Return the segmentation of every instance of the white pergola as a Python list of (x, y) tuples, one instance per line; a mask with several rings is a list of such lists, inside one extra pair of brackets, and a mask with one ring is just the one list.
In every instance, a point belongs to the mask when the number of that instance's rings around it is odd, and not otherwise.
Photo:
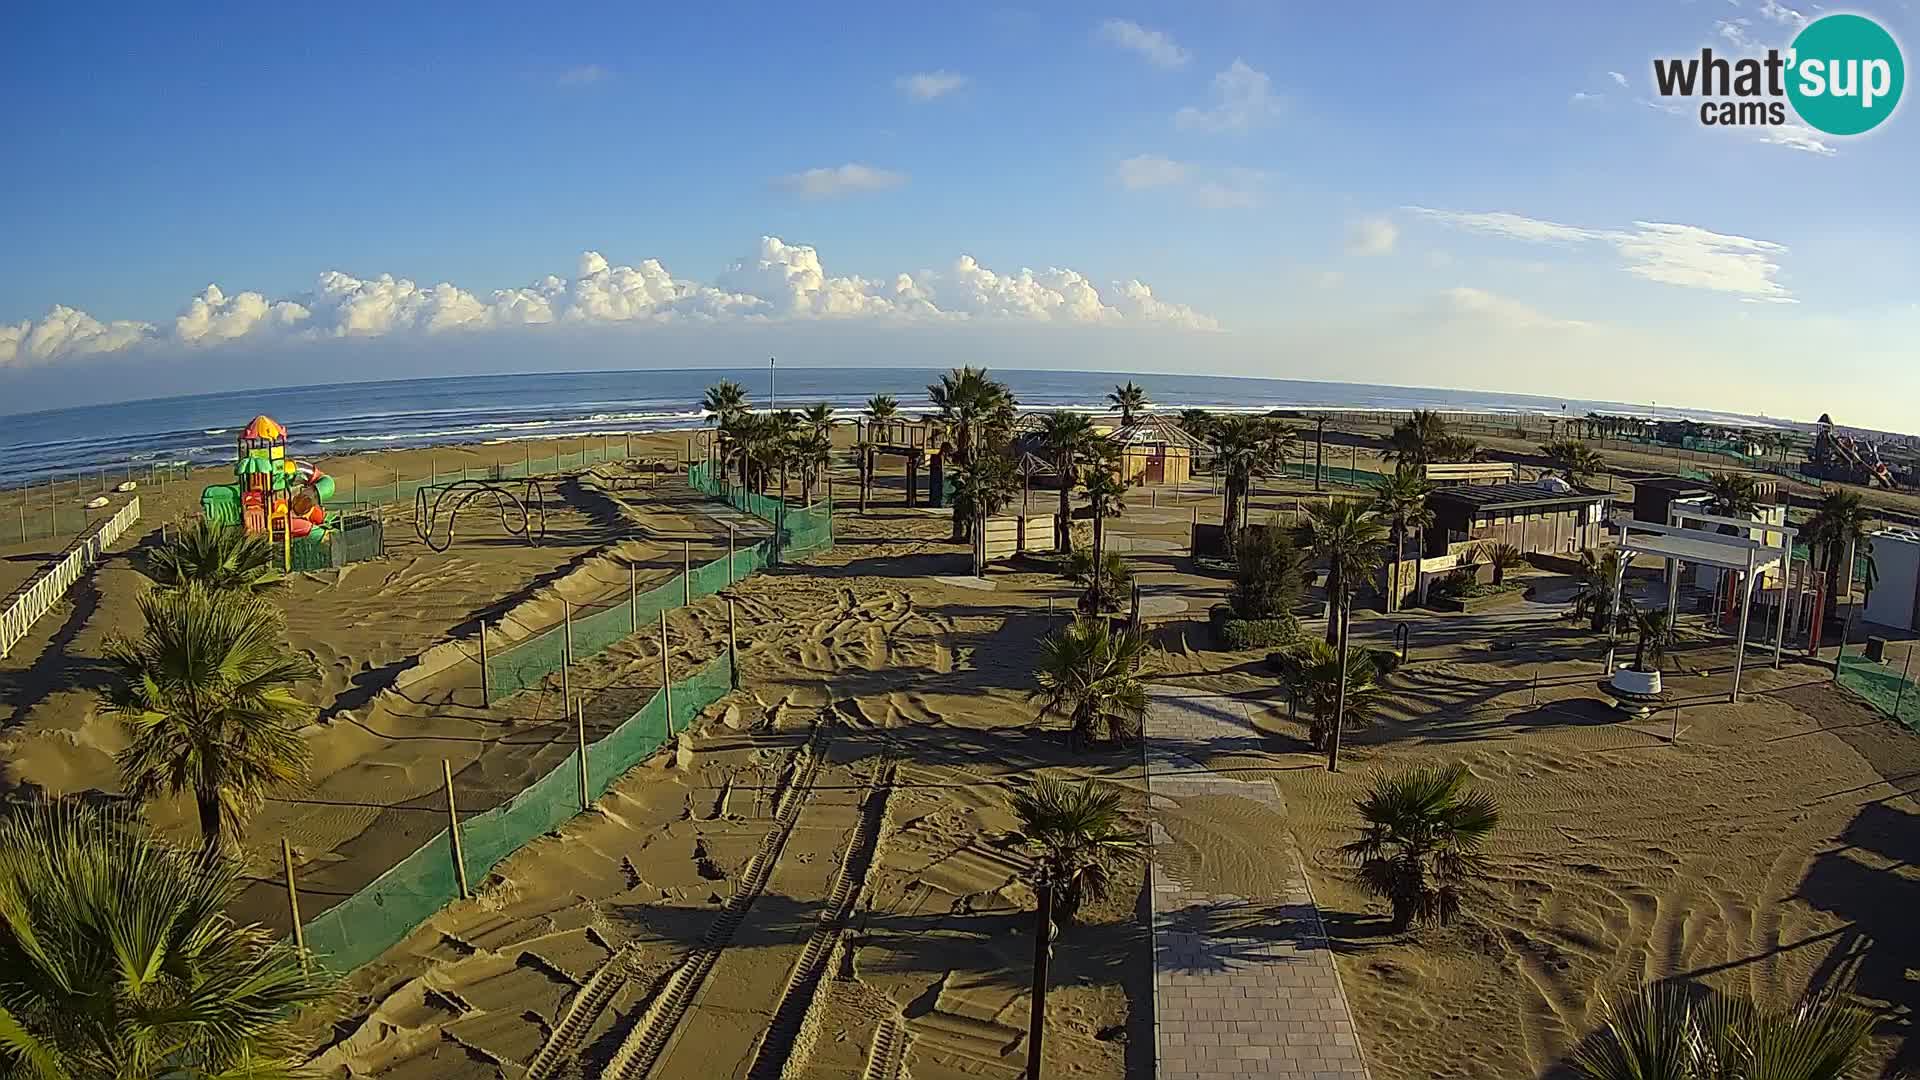
[[(1676, 505), (1670, 510), (1668, 526), (1622, 518), (1619, 545), (1621, 553), (1614, 589), (1616, 598), (1623, 594), (1625, 568), (1635, 555), (1653, 555), (1665, 559), (1668, 611), (1676, 607), (1680, 562), (1709, 566), (1742, 574), (1733, 684), (1729, 701), (1739, 701), (1753, 587), (1760, 576), (1778, 565), (1783, 579), (1782, 598), (1775, 614), (1773, 667), (1780, 667), (1790, 592), (1784, 585), (1791, 563), (1792, 544), (1797, 530), (1788, 526), (1717, 515)], [(1741, 533), (1733, 534), (1686, 527), (1687, 521), (1741, 529)], [(1781, 535), (1779, 544), (1753, 539), (1750, 532)], [(1610, 640), (1607, 669), (1614, 669), (1614, 646)]]

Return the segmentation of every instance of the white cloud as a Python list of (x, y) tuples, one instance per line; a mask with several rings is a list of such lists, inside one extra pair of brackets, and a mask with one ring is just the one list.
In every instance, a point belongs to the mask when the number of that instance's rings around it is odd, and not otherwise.
[(855, 163), (849, 163), (836, 167), (811, 169), (775, 178), (772, 184), (775, 188), (810, 198), (826, 198), (854, 193), (887, 190), (903, 186), (907, 181), (906, 174)]
[[(1759, 10), (1762, 16), (1780, 24), (1793, 27), (1796, 31), (1809, 23), (1808, 17), (1797, 11), (1786, 7), (1773, 0), (1763, 0)], [(1819, 5), (1815, 5), (1817, 11)]]
[(1789, 291), (1776, 279), (1781, 268), (1777, 260), (1788, 249), (1777, 243), (1710, 231), (1693, 225), (1635, 221), (1630, 229), (1593, 229), (1556, 223), (1503, 212), (1477, 213), (1410, 207), (1411, 211), (1460, 229), (1521, 241), (1574, 244), (1599, 243), (1610, 246), (1621, 259), (1625, 272), (1658, 283), (1735, 294), (1748, 301), (1778, 303), (1795, 303)]
[(916, 103), (930, 101), (959, 89), (969, 82), (968, 77), (941, 69), (940, 71), (917, 73), (900, 77), (895, 82), (896, 87)]
[(1719, 37), (1742, 51), (1752, 51), (1759, 48), (1757, 42), (1749, 35), (1748, 28), (1752, 25), (1750, 19), (1742, 18), (1716, 21), (1715, 28)]
[(1603, 100), (1604, 96), (1598, 93), (1591, 93), (1583, 91), (1575, 91), (1570, 98), (1570, 102), (1576, 105), (1591, 104)]
[(1212, 133), (1245, 132), (1279, 113), (1281, 101), (1273, 94), (1270, 78), (1237, 58), (1230, 66), (1214, 76), (1212, 86), (1215, 102), (1207, 108), (1185, 107), (1176, 112), (1176, 124), (1182, 129)]
[(1116, 169), (1116, 178), (1123, 188), (1130, 190), (1139, 190), (1177, 185), (1186, 181), (1190, 170), (1186, 164), (1155, 155), (1140, 155), (1122, 160)]
[(1625, 89), (1628, 85), (1628, 81), (1625, 74), (1617, 71), (1609, 71), (1607, 76), (1618, 86)]
[(133, 320), (105, 323), (71, 307), (55, 306), (41, 319), (0, 325), (0, 364), (24, 364), (121, 351), (138, 346), (200, 348), (236, 343), (443, 335), (532, 326), (807, 319), (882, 320), (893, 322), (991, 320), (1218, 329), (1215, 319), (1154, 296), (1150, 286), (1132, 278), (1100, 287), (1078, 271), (1059, 268), (1001, 273), (963, 255), (944, 268), (896, 274), (880, 280), (829, 274), (815, 248), (763, 236), (755, 253), (735, 261), (711, 284), (676, 278), (656, 259), (633, 266), (614, 265), (597, 251), (583, 252), (572, 279), (549, 274), (523, 287), (475, 293), (445, 282), (426, 286), (388, 273), (365, 279), (335, 270), (322, 273), (311, 292), (277, 300), (251, 290), (230, 295), (214, 284), (190, 300), (169, 329)]
[(612, 77), (612, 71), (598, 64), (588, 64), (570, 68), (560, 73), (556, 81), (560, 86), (577, 86), (588, 85), (604, 81)]
[(1837, 152), (1836, 148), (1813, 129), (1805, 125), (1796, 123), (1777, 126), (1770, 126), (1754, 129), (1762, 143), (1785, 146), (1792, 149), (1824, 156), (1834, 156)]
[(1349, 254), (1365, 256), (1383, 255), (1392, 252), (1398, 239), (1398, 228), (1390, 219), (1380, 216), (1357, 219), (1349, 224), (1347, 248)]
[(1099, 34), (1102, 40), (1122, 48), (1138, 53), (1155, 66), (1169, 70), (1181, 68), (1189, 62), (1191, 53), (1177, 45), (1171, 37), (1162, 32), (1148, 29), (1128, 20), (1108, 19), (1101, 24)]
[(1440, 314), (1446, 317), (1476, 320), (1511, 329), (1550, 329), (1569, 330), (1585, 328), (1588, 324), (1579, 321), (1560, 319), (1546, 314), (1518, 300), (1473, 287), (1460, 286), (1443, 290), (1438, 298)]

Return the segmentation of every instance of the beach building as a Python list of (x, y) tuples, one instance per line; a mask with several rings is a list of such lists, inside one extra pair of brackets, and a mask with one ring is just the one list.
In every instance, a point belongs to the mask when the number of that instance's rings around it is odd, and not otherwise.
[(1532, 483), (1472, 484), (1434, 489), (1427, 499), (1436, 521), (1426, 532), (1425, 558), (1452, 556), (1478, 543), (1507, 543), (1527, 554), (1539, 553), (1569, 555), (1601, 543), (1612, 495), (1576, 489), (1553, 476)]
[(1865, 603), (1864, 617), (1868, 623), (1904, 630), (1920, 630), (1920, 535), (1909, 529), (1900, 528), (1873, 532), (1869, 537), (1877, 580)]

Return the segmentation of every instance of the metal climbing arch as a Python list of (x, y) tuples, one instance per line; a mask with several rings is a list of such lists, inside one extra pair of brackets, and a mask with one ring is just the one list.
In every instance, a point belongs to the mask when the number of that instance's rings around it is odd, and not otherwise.
[[(453, 545), (457, 514), (476, 498), (488, 495), (500, 516), (502, 529), (509, 535), (523, 537), (530, 546), (540, 546), (546, 535), (545, 491), (540, 478), (528, 478), (523, 482), (522, 493), (516, 496), (506, 481), (480, 480), (461, 480), (439, 485), (422, 486), (416, 493), (413, 520), (416, 535), (434, 552), (444, 552)], [(444, 506), (446, 531), (443, 541), (434, 539)], [(435, 492), (430, 508), (428, 501), (429, 492)]]

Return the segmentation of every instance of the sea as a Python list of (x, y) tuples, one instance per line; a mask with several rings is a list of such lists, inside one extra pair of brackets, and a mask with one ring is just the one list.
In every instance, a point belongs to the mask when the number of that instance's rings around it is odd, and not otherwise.
[[(236, 433), (257, 414), (269, 414), (288, 428), (291, 453), (304, 458), (433, 445), (478, 444), (689, 429), (706, 423), (700, 402), (707, 387), (726, 377), (745, 385), (756, 407), (799, 407), (825, 401), (842, 417), (854, 417), (873, 394), (893, 394), (907, 414), (927, 403), (927, 386), (938, 379), (938, 369), (848, 368), (635, 370), (452, 377), (305, 386), (196, 395), (0, 415), (0, 487), (133, 463), (209, 464), (231, 460)], [(1116, 384), (1130, 380), (1144, 387), (1159, 410), (1199, 408), (1253, 412), (1281, 409), (1397, 411), (1425, 409), (1460, 412), (1581, 416), (1589, 413), (1689, 418), (1720, 424), (1778, 426), (1780, 422), (1740, 414), (1533, 395), (1333, 382), (1189, 375), (995, 369), (1025, 410), (1102, 409)]]

